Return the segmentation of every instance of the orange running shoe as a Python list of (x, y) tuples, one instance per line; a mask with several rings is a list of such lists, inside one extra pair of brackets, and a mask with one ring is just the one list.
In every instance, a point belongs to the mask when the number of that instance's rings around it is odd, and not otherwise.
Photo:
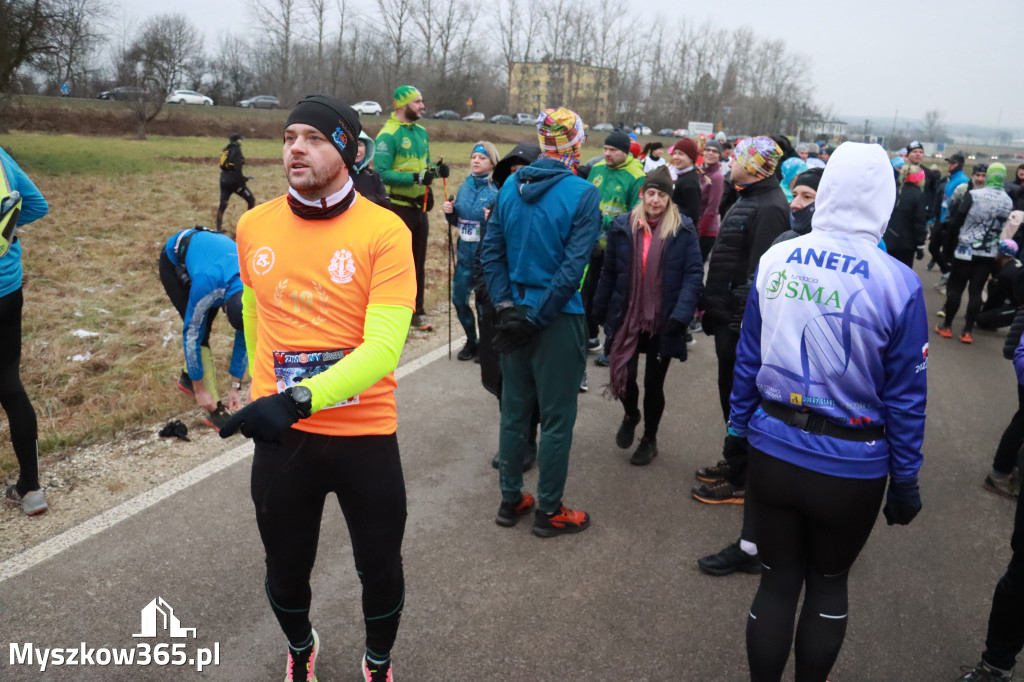
[(538, 509), (535, 513), (535, 518), (533, 530), (533, 534), (542, 537), (552, 537), (567, 533), (576, 533), (581, 532), (589, 526), (590, 518), (586, 512), (572, 510), (561, 504), (558, 512), (550, 515)]
[(937, 325), (934, 331), (944, 338), (952, 338), (952, 330), (948, 327), (944, 327)]
[(965, 331), (959, 336), (959, 340), (963, 343), (969, 344), (973, 343), (973, 339), (970, 333)]

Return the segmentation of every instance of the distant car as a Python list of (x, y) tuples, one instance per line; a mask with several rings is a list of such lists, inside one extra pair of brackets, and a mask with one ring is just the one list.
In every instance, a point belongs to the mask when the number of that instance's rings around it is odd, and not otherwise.
[(173, 90), (165, 99), (166, 103), (186, 104), (212, 106), (214, 103), (212, 99), (195, 91), (189, 90)]
[(237, 106), (245, 108), (254, 108), (277, 109), (280, 107), (279, 99), (273, 96), (261, 95), (237, 102)]
[(538, 116), (525, 113), (517, 113), (515, 116), (514, 121), (516, 125), (534, 125)]
[(688, 137), (688, 130), (684, 128), (681, 128), (673, 130), (672, 134), (676, 137), (684, 138), (682, 137)]
[(592, 130), (600, 132), (611, 132), (614, 130), (614, 126), (609, 123), (600, 123), (593, 126)]
[(634, 131), (639, 135), (651, 135), (652, 131), (650, 127), (641, 124), (635, 127)]
[(492, 116), (490, 119), (490, 123), (496, 124), (500, 124), (511, 125), (515, 124), (515, 120), (511, 116), (500, 114)]
[(674, 130), (670, 128), (662, 128), (657, 133), (658, 136), (668, 137), (672, 137), (674, 133)]
[(363, 115), (381, 115), (383, 110), (382, 107), (378, 102), (372, 101), (360, 101), (351, 106), (352, 108), (359, 113)]
[(481, 112), (474, 112), (462, 118), (462, 120), (466, 121), (484, 122), (486, 119), (485, 115)]
[(104, 91), (98, 94), (97, 98), (103, 100), (124, 101), (137, 100), (142, 99), (148, 96), (148, 91), (136, 87), (126, 86), (118, 86), (108, 91)]
[(449, 120), (453, 120), (457, 121), (461, 119), (458, 113), (452, 110), (441, 110), (434, 113), (430, 118), (436, 119)]

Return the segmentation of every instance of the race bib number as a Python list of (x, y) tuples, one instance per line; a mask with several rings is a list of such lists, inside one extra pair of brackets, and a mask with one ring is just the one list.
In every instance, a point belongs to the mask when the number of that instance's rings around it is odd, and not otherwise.
[(476, 221), (459, 218), (458, 222), (459, 232), (459, 237), (462, 241), (471, 242), (480, 242), (480, 222)]
[[(273, 351), (274, 368), (277, 390), (280, 393), (302, 381), (310, 378), (325, 371), (354, 349), (307, 351)], [(356, 395), (323, 409), (331, 409), (350, 405), (359, 404), (359, 396)]]
[(969, 261), (972, 260), (973, 254), (973, 248), (969, 245), (963, 244), (959, 244), (956, 249), (954, 255), (956, 259)]

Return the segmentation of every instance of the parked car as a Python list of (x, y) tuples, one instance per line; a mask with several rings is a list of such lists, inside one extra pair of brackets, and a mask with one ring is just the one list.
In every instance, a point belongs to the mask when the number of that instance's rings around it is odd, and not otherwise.
[(485, 115), (481, 112), (474, 112), (462, 118), (462, 120), (467, 121), (482, 122), (486, 120)]
[(673, 130), (673, 136), (681, 138), (688, 137), (688, 130), (684, 128), (681, 128)]
[(673, 129), (669, 128), (662, 128), (657, 133), (658, 136), (667, 137), (672, 137), (674, 133)]
[(534, 125), (538, 116), (525, 113), (517, 113), (515, 116), (514, 121), (516, 125)]
[(434, 119), (451, 120), (457, 121), (462, 119), (461, 118), (458, 113), (452, 110), (439, 110), (430, 117)]
[(515, 120), (510, 116), (502, 114), (492, 116), (490, 119), (490, 123), (496, 124), (500, 124), (511, 125), (515, 124)]
[(183, 90), (179, 89), (171, 92), (165, 99), (165, 103), (189, 104), (211, 106), (214, 104), (213, 100), (207, 96), (191, 90)]
[(614, 130), (614, 126), (609, 123), (599, 123), (592, 126), (592, 130), (599, 132), (611, 132)]
[(100, 92), (97, 99), (106, 100), (125, 101), (142, 99), (148, 96), (148, 91), (136, 87), (128, 86), (119, 86), (107, 91)]
[(645, 125), (641, 124), (636, 126), (634, 130), (638, 135), (651, 135), (652, 131), (650, 127)]
[(360, 101), (351, 106), (352, 108), (359, 113), (363, 115), (381, 115), (383, 110), (382, 107), (378, 102), (372, 101)]
[(273, 96), (261, 95), (237, 102), (237, 106), (247, 108), (257, 108), (276, 109), (280, 107), (279, 99)]

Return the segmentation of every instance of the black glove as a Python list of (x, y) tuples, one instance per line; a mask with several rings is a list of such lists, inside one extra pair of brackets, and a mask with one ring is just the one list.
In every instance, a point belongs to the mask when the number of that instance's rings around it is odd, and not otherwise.
[(731, 463), (738, 458), (746, 457), (748, 453), (748, 439), (744, 436), (739, 436), (727, 434), (724, 441), (723, 448), (723, 458), (727, 461)]
[(419, 175), (419, 184), (426, 186), (429, 186), (435, 178), (436, 174), (434, 170), (427, 168), (423, 173)]
[(896, 524), (907, 525), (912, 521), (922, 508), (922, 504), (917, 481), (897, 481), (890, 478), (887, 494), (887, 500), (883, 512), (889, 526)]
[(662, 335), (672, 338), (678, 338), (684, 336), (688, 326), (675, 319), (669, 318), (662, 327), (660, 331)]
[(924, 248), (919, 246), (916, 250), (916, 259), (919, 260), (923, 260), (925, 253)]
[(493, 349), (499, 353), (506, 353), (527, 344), (541, 329), (527, 319), (525, 313), (514, 307), (507, 307), (498, 312), (494, 336), (491, 344)]
[(240, 430), (244, 436), (259, 441), (278, 443), (282, 442), (282, 437), (292, 425), (300, 419), (310, 417), (309, 411), (302, 408), (291, 396), (291, 387), (284, 392), (259, 398), (232, 415), (220, 429), (219, 433), (222, 438), (227, 438)]
[(708, 336), (713, 336), (714, 334), (715, 325), (713, 317), (706, 314), (702, 318), (701, 322), (702, 324), (702, 331)]
[(450, 169), (449, 165), (443, 162), (443, 160), (439, 160), (436, 166), (436, 172), (437, 176), (443, 179), (447, 179), (450, 174)]

